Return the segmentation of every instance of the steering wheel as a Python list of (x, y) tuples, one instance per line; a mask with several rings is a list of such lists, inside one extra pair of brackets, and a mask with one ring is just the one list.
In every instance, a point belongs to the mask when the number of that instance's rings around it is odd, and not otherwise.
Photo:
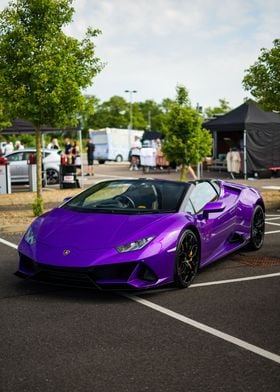
[(135, 208), (135, 204), (134, 202), (129, 196), (125, 195), (119, 195), (121, 196), (116, 196), (112, 199), (114, 199), (121, 203), (124, 208)]

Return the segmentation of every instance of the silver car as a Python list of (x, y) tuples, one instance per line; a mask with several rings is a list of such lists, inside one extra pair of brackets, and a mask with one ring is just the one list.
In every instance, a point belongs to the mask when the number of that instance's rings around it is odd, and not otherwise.
[[(6, 157), (10, 164), (11, 182), (14, 183), (29, 183), (28, 166), (28, 162), (31, 154), (36, 156), (36, 148), (29, 148), (15, 151), (6, 155)], [(46, 174), (47, 184), (55, 184), (59, 183), (60, 154), (60, 150), (52, 150), (44, 149), (42, 153), (43, 167)]]

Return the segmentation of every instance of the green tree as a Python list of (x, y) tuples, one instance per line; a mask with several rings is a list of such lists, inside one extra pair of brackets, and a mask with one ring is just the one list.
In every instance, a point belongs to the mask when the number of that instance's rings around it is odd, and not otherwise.
[(189, 170), (191, 165), (200, 163), (204, 157), (208, 156), (211, 152), (212, 144), (212, 138), (209, 132), (201, 127), (203, 120), (197, 111), (191, 107), (187, 89), (183, 86), (177, 86), (177, 99), (172, 105), (167, 115), (167, 119), (165, 127), (165, 137), (163, 145), (163, 151), (169, 161), (174, 161), (179, 165), (181, 165), (181, 170), (180, 177), (183, 182), (187, 176), (187, 170)]
[[(96, 97), (93, 103), (93, 112), (88, 113), (90, 115), (81, 115), (82, 119), (83, 129), (99, 129), (108, 127), (113, 128), (128, 128), (130, 120), (130, 103), (120, 96), (113, 96), (108, 101), (100, 102)], [(133, 124), (133, 128), (137, 129), (158, 131), (163, 132), (166, 115), (170, 109), (171, 104), (175, 102), (169, 99), (164, 99), (161, 104), (159, 104), (152, 100), (147, 100), (143, 102), (136, 102), (132, 103)]]
[(139, 103), (139, 106), (146, 124), (145, 125), (145, 129), (152, 131), (161, 131), (163, 126), (164, 118), (165, 114), (162, 109), (161, 105), (152, 100), (147, 100)]
[(274, 47), (270, 50), (263, 48), (262, 49), (257, 61), (245, 71), (246, 74), (243, 80), (244, 89), (250, 92), (263, 107), (266, 110), (271, 111), (273, 110), (280, 111), (280, 39), (276, 39), (273, 41)]
[(228, 101), (225, 99), (219, 99), (219, 106), (205, 108), (204, 112), (208, 118), (213, 117), (217, 115), (224, 114), (230, 111), (231, 109), (231, 108)]
[(145, 119), (139, 103), (137, 102), (136, 102), (132, 104), (133, 118), (133, 129), (145, 130), (147, 128), (148, 124), (148, 119)]
[(100, 31), (88, 28), (84, 39), (80, 41), (64, 34), (62, 28), (71, 22), (74, 12), (72, 5), (73, 0), (12, 0), (6, 8), (0, 14), (0, 98), (10, 119), (18, 117), (31, 121), (35, 128), (36, 132), (37, 166), (37, 198), (35, 202), (39, 205), (38, 212), (43, 210), (42, 200), (41, 167), (41, 125), (46, 124), (56, 127), (65, 127), (77, 124), (77, 114), (83, 109), (84, 99), (81, 90), (91, 85), (93, 78), (101, 68), (100, 60), (94, 56), (94, 46), (93, 39)]
[[(114, 128), (122, 128), (127, 129), (130, 121), (130, 105), (123, 97), (119, 96), (112, 96), (109, 100), (99, 104), (95, 107), (93, 115), (89, 117), (89, 122), (90, 128), (96, 129), (107, 128), (105, 127)], [(141, 110), (141, 106), (136, 102), (132, 104), (133, 118), (133, 129), (145, 129), (146, 123)]]
[(95, 107), (94, 112), (89, 119), (89, 128), (96, 129), (107, 128), (105, 127), (114, 128), (127, 128), (129, 121), (129, 109), (128, 105), (126, 101), (123, 97), (119, 96), (112, 96), (109, 100), (102, 103), (98, 103)]
[(79, 117), (80, 125), (82, 132), (83, 138), (87, 138), (88, 136), (88, 129), (91, 128), (90, 123), (91, 123), (91, 119), (96, 109), (96, 108), (99, 104), (99, 99), (92, 95), (85, 95), (85, 101), (82, 109), (79, 113)]

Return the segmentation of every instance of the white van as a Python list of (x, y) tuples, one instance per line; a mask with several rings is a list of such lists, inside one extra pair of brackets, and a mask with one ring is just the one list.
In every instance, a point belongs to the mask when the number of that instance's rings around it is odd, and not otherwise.
[(99, 163), (103, 163), (108, 160), (113, 161), (120, 162), (129, 160), (129, 153), (136, 136), (141, 139), (144, 132), (145, 131), (125, 129), (108, 128), (96, 130), (89, 130), (89, 136), (93, 142), (95, 146), (94, 157)]

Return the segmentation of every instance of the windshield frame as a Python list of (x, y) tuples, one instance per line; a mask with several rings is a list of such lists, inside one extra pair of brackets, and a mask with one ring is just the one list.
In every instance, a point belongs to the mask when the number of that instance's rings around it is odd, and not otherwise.
[[(190, 184), (182, 182), (158, 179), (149, 179), (142, 178), (138, 179), (119, 179), (102, 181), (94, 185), (75, 196), (61, 205), (60, 208), (79, 212), (91, 213), (124, 214), (148, 214), (173, 213), (178, 212), (190, 186)], [(103, 191), (111, 192), (111, 196), (107, 194), (104, 199), (98, 197), (90, 202), (90, 196), (95, 195), (102, 194)], [(115, 187), (115, 190), (123, 188), (123, 192), (112, 196)], [(167, 208), (166, 197), (172, 208)], [(148, 196), (142, 193), (149, 190)], [(150, 207), (146, 202), (148, 199), (150, 203)], [(140, 203), (146, 198), (145, 202)], [(125, 196), (126, 200), (122, 200)], [(151, 204), (151, 197), (153, 200)]]

